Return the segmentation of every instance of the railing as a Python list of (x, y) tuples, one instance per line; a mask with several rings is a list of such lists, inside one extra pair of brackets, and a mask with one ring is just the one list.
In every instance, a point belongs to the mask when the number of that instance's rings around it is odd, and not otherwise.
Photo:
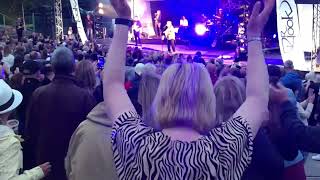
[[(16, 19), (13, 18), (8, 16), (5, 14), (0, 12), (0, 26), (3, 28), (15, 27), (15, 25)], [(35, 32), (36, 28), (35, 30), (35, 20), (34, 13), (32, 13), (32, 16), (28, 18), (28, 20), (25, 25), (25, 29), (26, 31)], [(28, 16), (24, 17), (27, 18), (27, 17)], [(26, 18), (25, 20), (27, 20)]]
[(0, 16), (3, 18), (1, 18), (2, 20), (2, 24), (0, 24), (1, 25), (5, 26), (11, 24), (13, 24), (9, 22), (14, 22), (15, 21), (14, 18), (12, 18), (8, 16), (3, 13), (0, 12)]

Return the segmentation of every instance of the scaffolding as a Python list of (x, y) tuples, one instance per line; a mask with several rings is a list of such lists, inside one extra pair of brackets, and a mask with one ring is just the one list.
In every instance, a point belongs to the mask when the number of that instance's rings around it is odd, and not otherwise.
[(313, 4), (313, 23), (312, 34), (313, 38), (314, 52), (316, 52), (319, 47), (320, 43), (320, 2), (317, 4)]
[(61, 40), (63, 37), (63, 25), (62, 8), (62, 4), (61, 0), (54, 0), (54, 7), (55, 23), (55, 37), (57, 40)]

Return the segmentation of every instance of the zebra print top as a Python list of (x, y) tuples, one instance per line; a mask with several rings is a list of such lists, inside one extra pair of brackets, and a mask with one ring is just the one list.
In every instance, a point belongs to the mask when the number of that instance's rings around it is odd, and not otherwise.
[(118, 175), (120, 180), (179, 180), (203, 180), (218, 179), (235, 180), (240, 179), (244, 171), (251, 161), (253, 139), (251, 130), (246, 121), (241, 117), (237, 117), (230, 120), (218, 128), (213, 129), (208, 135), (190, 143), (186, 142), (170, 140), (170, 137), (147, 126), (142, 123), (140, 118), (136, 113), (128, 112), (120, 116), (113, 125), (112, 139), (114, 159)]

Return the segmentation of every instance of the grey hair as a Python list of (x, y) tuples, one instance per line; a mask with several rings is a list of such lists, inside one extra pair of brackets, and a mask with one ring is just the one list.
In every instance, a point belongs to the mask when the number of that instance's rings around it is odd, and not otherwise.
[(53, 53), (51, 60), (52, 66), (56, 74), (63, 74), (67, 75), (72, 73), (74, 72), (75, 64), (74, 56), (71, 50), (65, 47), (58, 47)]
[(214, 87), (214, 92), (217, 99), (216, 100), (217, 104), (219, 104), (216, 109), (216, 120), (219, 126), (220, 124), (224, 122), (228, 121), (244, 102), (246, 98), (246, 92), (244, 83), (238, 78), (233, 76), (226, 76), (224, 77), (223, 77), (217, 81)]
[(206, 133), (214, 128), (216, 124), (215, 119), (216, 100), (213, 91), (213, 86), (208, 72), (206, 68), (196, 63), (180, 63), (171, 65), (164, 73), (161, 79), (159, 87), (155, 98), (153, 107), (156, 121), (158, 121), (161, 128), (168, 128), (180, 126), (188, 126), (201, 133)]
[(158, 89), (160, 82), (161, 76), (157, 74), (154, 72), (146, 72), (142, 74), (140, 84), (139, 82), (138, 100), (139, 104), (142, 106), (142, 116), (146, 124), (153, 127), (159, 127), (152, 116), (152, 105)]

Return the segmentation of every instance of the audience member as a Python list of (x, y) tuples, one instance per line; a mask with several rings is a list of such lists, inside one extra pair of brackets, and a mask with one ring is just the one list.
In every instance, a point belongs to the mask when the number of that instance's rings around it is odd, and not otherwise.
[(33, 92), (42, 85), (40, 78), (41, 65), (39, 62), (32, 60), (28, 60), (30, 61), (26, 61), (22, 66), (22, 68), (23, 78), (21, 87), (19, 90), (22, 94), (24, 98), (21, 104), (18, 109), (18, 115), (20, 122), (19, 126), (19, 130), (20, 134), (24, 137), (24, 133), (26, 116), (26, 111), (30, 102)]
[(80, 87), (84, 88), (85, 89), (92, 95), (96, 87), (96, 77), (95, 73), (94, 68), (91, 62), (87, 60), (83, 60), (77, 64), (75, 72), (75, 76), (79, 82)]
[(36, 163), (48, 161), (52, 162), (52, 173), (46, 178), (49, 180), (65, 180), (67, 179), (64, 167), (64, 159), (67, 155), (68, 145), (72, 134), (79, 124), (84, 120), (95, 104), (93, 97), (85, 90), (77, 86), (77, 81), (71, 73), (74, 73), (75, 63), (72, 52), (69, 49), (60, 47), (55, 50), (52, 56), (52, 64), (55, 75), (53, 82), (46, 86), (37, 89), (33, 94), (27, 114), (26, 131), (26, 152), (28, 157), (26, 161), (32, 165)]
[(293, 62), (289, 60), (285, 62), (284, 63), (285, 74), (281, 79), (281, 83), (286, 87), (292, 90), (294, 93), (298, 98), (298, 101), (300, 97), (302, 92), (302, 81), (298, 73), (296, 71), (295, 73)]
[[(156, 131), (142, 123), (123, 86), (126, 48), (129, 26), (122, 24), (117, 24), (105, 67), (104, 83), (104, 92), (105, 104), (109, 117), (114, 120), (112, 139), (114, 154), (114, 159), (119, 179), (143, 179), (149, 177), (158, 177), (158, 179), (214, 179), (240, 179), (246, 167), (250, 164), (252, 151), (252, 142), (265, 118), (269, 97), (268, 92), (269, 86), (267, 73), (262, 50), (262, 43), (258, 41), (249, 41), (248, 66), (248, 79), (246, 100), (227, 123), (220, 127), (216, 127), (215, 114), (216, 102), (210, 77), (205, 67), (194, 63), (173, 64), (164, 72), (154, 101), (155, 109), (154, 117), (160, 124), (162, 131)], [(275, 1), (265, 1), (263, 13), (259, 13), (261, 2), (255, 5), (248, 27), (248, 39), (260, 36), (263, 29), (273, 8)], [(131, 14), (130, 8), (125, 0), (110, 0), (117, 13), (122, 18), (129, 18)], [(179, 168), (181, 173), (176, 173)], [(210, 131), (206, 135), (202, 133)]]
[[(275, 179), (273, 180), (281, 179), (284, 171), (283, 159), (281, 155), (274, 146), (268, 137), (264, 129), (260, 129), (253, 143), (253, 150), (252, 161), (251, 163), (244, 173), (242, 180), (248, 180), (257, 179), (262, 180)], [(231, 76), (227, 76), (222, 78), (215, 84), (214, 88), (214, 92), (217, 98), (217, 104), (219, 104), (216, 109), (216, 114), (217, 122), (220, 124), (224, 123), (231, 119), (233, 115), (243, 103), (246, 98), (245, 86), (241, 80), (235, 77)]]
[(0, 179), (5, 180), (17, 179), (26, 180), (39, 180), (46, 176), (51, 170), (51, 166), (48, 162), (29, 170), (22, 171), (24, 173), (20, 173), (23, 168), (22, 159), (22, 149), (21, 144), (22, 139), (16, 135), (14, 131), (17, 131), (19, 121), (15, 120), (9, 120), (10, 115), (19, 105), (22, 101), (23, 97), (19, 91), (11, 89), (4, 81), (5, 80), (0, 80), (0, 148)]
[(43, 68), (42, 72), (44, 75), (44, 80), (42, 81), (42, 85), (46, 85), (50, 84), (53, 80), (55, 75), (51, 64), (49, 63), (45, 63)]
[(10, 46), (8, 45), (7, 44), (4, 48), (3, 53), (3, 57), (2, 62), (10, 69), (14, 64), (14, 58), (16, 58), (12, 55), (12, 51)]
[(148, 125), (155, 128), (159, 128), (159, 126), (154, 120), (152, 116), (152, 105), (158, 89), (160, 82), (160, 76), (154, 72), (150, 71), (147, 71), (142, 74), (141, 80), (139, 86), (138, 99), (138, 103), (141, 105), (142, 109), (142, 116), (145, 121), (144, 122)]
[(111, 137), (112, 125), (112, 121), (107, 115), (105, 111), (105, 107), (104, 103), (100, 103), (88, 114), (87, 119), (80, 124), (73, 134), (70, 141), (68, 153), (65, 161), (65, 165), (67, 176), (69, 180), (101, 180), (103, 179), (114, 180), (118, 179), (115, 168), (112, 153), (111, 140), (105, 137)]

